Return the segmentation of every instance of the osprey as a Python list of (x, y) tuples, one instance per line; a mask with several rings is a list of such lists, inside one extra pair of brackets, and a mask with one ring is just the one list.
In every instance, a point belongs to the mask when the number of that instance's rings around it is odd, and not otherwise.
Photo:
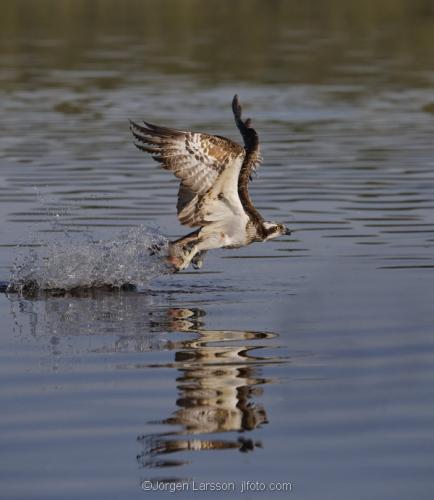
[(162, 167), (173, 172), (181, 181), (178, 194), (177, 210), (178, 218), (181, 224), (199, 229), (169, 244), (168, 262), (174, 266), (175, 271), (186, 269), (191, 262), (196, 269), (201, 267), (203, 254), (208, 250), (219, 248), (238, 248), (256, 242), (262, 242), (284, 235), (289, 235), (290, 231), (282, 224), (266, 221), (254, 207), (248, 192), (248, 183), (261, 160), (258, 135), (252, 127), (251, 119), (242, 120), (242, 109), (236, 94), (231, 104), (236, 124), (244, 140), (244, 147), (224, 137), (200, 133), (182, 131), (154, 125), (146, 122), (142, 126), (130, 120), (130, 128), (136, 140), (136, 147), (152, 155), (153, 159), (161, 163)]

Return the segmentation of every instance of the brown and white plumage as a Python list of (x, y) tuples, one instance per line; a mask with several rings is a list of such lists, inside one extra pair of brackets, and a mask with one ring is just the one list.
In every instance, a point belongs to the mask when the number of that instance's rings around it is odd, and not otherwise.
[(171, 244), (171, 261), (177, 270), (186, 268), (191, 261), (200, 268), (200, 257), (207, 249), (223, 247), (232, 248), (246, 245), (254, 241), (263, 241), (289, 232), (282, 225), (265, 222), (251, 201), (248, 190), (248, 184), (252, 174), (261, 161), (258, 135), (252, 127), (250, 119), (243, 121), (241, 117), (241, 107), (235, 95), (232, 105), (235, 120), (244, 140), (244, 147), (226, 138), (202, 133), (183, 131), (157, 126), (143, 121), (143, 126), (131, 121), (130, 128), (136, 140), (136, 146), (141, 150), (147, 152), (166, 169), (172, 171), (180, 180), (177, 208), (179, 222), (184, 225), (202, 228)]
[(171, 171), (181, 180), (177, 207), (179, 220), (182, 224), (192, 227), (205, 225), (210, 222), (208, 212), (213, 212), (208, 205), (214, 201), (206, 194), (211, 191), (217, 180), (223, 173), (227, 175), (230, 170), (234, 168), (239, 171), (245, 152), (244, 148), (226, 138), (201, 133), (187, 132), (156, 126), (144, 121), (144, 127), (131, 121), (131, 129), (137, 141), (136, 146), (140, 149), (147, 152), (166, 169)]

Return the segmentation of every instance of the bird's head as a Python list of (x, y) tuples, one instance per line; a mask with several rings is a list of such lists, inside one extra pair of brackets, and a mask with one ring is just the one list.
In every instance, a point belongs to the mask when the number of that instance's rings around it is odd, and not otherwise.
[(273, 222), (265, 221), (262, 225), (265, 237), (263, 241), (267, 241), (274, 238), (285, 235), (290, 235), (291, 231), (285, 225)]

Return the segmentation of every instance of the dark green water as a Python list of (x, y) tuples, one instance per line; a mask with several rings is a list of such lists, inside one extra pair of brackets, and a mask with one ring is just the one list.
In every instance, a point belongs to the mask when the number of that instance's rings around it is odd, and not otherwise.
[[(264, 163), (250, 190), (254, 203), (267, 218), (294, 228), (292, 236), (238, 250), (210, 252), (201, 271), (157, 278), (144, 292), (96, 292), (29, 298), (0, 295), (1, 492), (8, 499), (90, 498), (95, 499), (167, 498), (174, 494), (141, 490), (142, 481), (233, 481), (239, 491), (212, 494), (222, 498), (367, 499), (431, 499), (434, 491), (434, 309), (434, 5), (429, 1), (282, 2), (116, 1), (19, 1), (0, 1), (0, 280), (7, 280), (19, 245), (26, 256), (36, 243), (56, 244), (56, 276), (61, 277), (76, 244), (103, 239), (110, 242), (142, 223), (156, 225), (170, 238), (186, 233), (175, 217), (176, 181), (133, 147), (127, 118), (224, 135), (240, 141), (229, 109), (232, 95), (238, 93), (260, 136)], [(292, 492), (240, 493), (241, 481), (292, 482)], [(118, 272), (123, 253), (117, 253), (104, 272)], [(85, 250), (74, 273), (84, 273), (86, 256)], [(183, 491), (176, 498), (202, 497), (206, 494)]]

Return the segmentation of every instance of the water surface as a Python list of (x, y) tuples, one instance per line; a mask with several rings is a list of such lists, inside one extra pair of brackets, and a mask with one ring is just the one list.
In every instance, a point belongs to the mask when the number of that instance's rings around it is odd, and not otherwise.
[(291, 481), (293, 492), (268, 494), (305, 499), (432, 498), (434, 455), (434, 364), (434, 186), (433, 105), (434, 15), (430, 2), (327, 2), (328, 8), (295, 5), (299, 2), (235, 2), (230, 9), (220, 2), (128, 2), (1, 2), (0, 37), (0, 280), (7, 280), (18, 250), (27, 255), (41, 244), (55, 244), (60, 257), (71, 249), (67, 242), (118, 242), (121, 235), (144, 224), (171, 238), (187, 232), (175, 220), (176, 180), (133, 147), (127, 118), (224, 135), (240, 141), (229, 108), (234, 93), (238, 93), (260, 136), (265, 161), (250, 189), (256, 206), (268, 219), (283, 222), (295, 230), (290, 237), (237, 250), (209, 252), (202, 271), (160, 276), (138, 291), (95, 291), (27, 297), (0, 295), (1, 368), (2, 490), (9, 499), (166, 497), (164, 493), (142, 492), (142, 480), (243, 481)]

